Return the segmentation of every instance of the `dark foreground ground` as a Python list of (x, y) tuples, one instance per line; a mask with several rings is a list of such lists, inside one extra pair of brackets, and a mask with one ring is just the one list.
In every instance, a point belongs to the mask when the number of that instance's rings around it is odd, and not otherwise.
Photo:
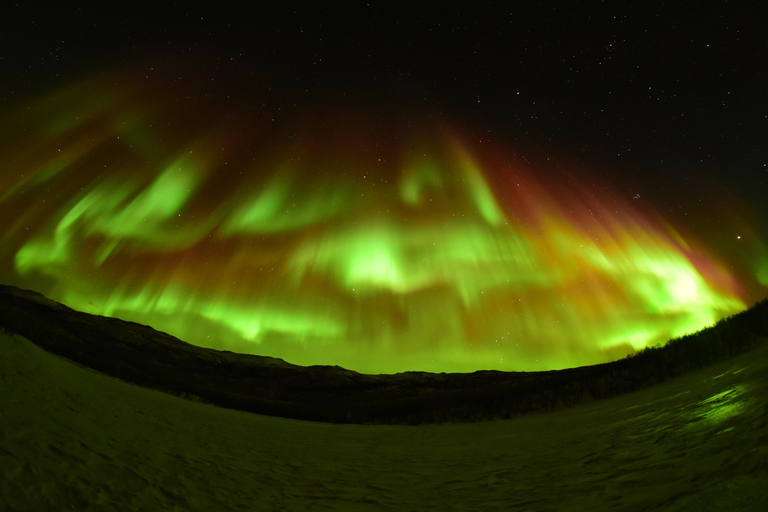
[(341, 423), (411, 424), (474, 421), (516, 417), (527, 413), (559, 410), (590, 400), (607, 398), (642, 389), (764, 345), (768, 335), (768, 300), (763, 302), (702, 332), (673, 341), (663, 348), (646, 350), (637, 356), (606, 364), (550, 372), (514, 372), (482, 371), (465, 374), (439, 374), (412, 372), (390, 375), (366, 375), (333, 366), (300, 367), (275, 358), (230, 353), (197, 347), (143, 325), (74, 311), (33, 292), (0, 285), (0, 328), (20, 335), (48, 351), (120, 379), (194, 400), (249, 412), (290, 418)]
[(554, 510), (744, 511), (763, 512), (768, 508), (768, 346), (763, 343), (747, 353), (642, 390), (549, 413), (535, 413), (508, 420), (411, 426), (331, 424), (265, 416), (198, 403), (124, 382), (47, 352), (19, 335), (0, 332), (0, 511), (68, 510), (77, 511), (142, 510), (210, 511), (261, 510), (438, 511), (469, 510), (529, 511)]

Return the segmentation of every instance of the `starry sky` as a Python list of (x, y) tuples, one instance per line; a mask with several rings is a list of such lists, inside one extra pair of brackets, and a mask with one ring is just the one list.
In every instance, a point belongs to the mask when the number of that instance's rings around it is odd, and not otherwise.
[(498, 1), (447, 7), (440, 3), (350, 2), (335, 6), (264, 2), (255, 10), (186, 2), (151, 7), (3, 5), (0, 15), (0, 166), (0, 281), (40, 291), (75, 308), (150, 324), (199, 345), (284, 358), (299, 364), (337, 364), (365, 372), (552, 369), (607, 361), (708, 325), (765, 297), (768, 286), (768, 106), (767, 43), (758, 6), (645, 3), (552, 2), (520, 7)]

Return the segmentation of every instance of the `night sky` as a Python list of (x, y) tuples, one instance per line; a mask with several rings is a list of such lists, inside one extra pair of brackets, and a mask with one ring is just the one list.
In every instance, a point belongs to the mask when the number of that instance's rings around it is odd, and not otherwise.
[(35, 289), (76, 309), (139, 321), (203, 346), (281, 357), (298, 364), (336, 364), (365, 372), (552, 369), (607, 361), (708, 325), (765, 297), (768, 286), (768, 37), (763, 27), (766, 11), (744, 4), (551, 2), (522, 8), (516, 3), (349, 3), (336, 7), (262, 3), (255, 10), (184, 2), (157, 7), (0, 6), (0, 282)]

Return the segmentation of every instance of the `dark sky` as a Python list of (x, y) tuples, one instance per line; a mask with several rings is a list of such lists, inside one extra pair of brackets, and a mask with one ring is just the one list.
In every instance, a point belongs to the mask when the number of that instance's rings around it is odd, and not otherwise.
[(431, 2), (365, 2), (323, 3), (257, 2), (248, 10), (227, 4), (164, 2), (161, 7), (47, 5), (31, 3), (3, 4), (0, 28), (4, 42), (0, 47), (0, 108), (8, 107), (59, 84), (123, 64), (147, 58), (182, 75), (202, 96), (239, 95), (243, 110), (269, 109), (272, 115), (288, 115), (320, 102), (355, 101), (432, 116), (448, 116), (494, 134), (510, 145), (538, 145), (546, 151), (563, 152), (601, 170), (628, 194), (640, 193), (662, 211), (695, 207), (699, 198), (685, 191), (713, 181), (755, 205), (763, 202), (768, 172), (768, 66), (768, 37), (762, 25), (766, 11), (752, 3), (705, 5), (695, 2), (547, 2), (520, 7), (518, 3), (488, 2), (453, 5)]
[(762, 23), (765, 12), (753, 3), (647, 2), (545, 2), (522, 7), (516, 2), (466, 2), (459, 6), (433, 2), (373, 2), (313, 3), (312, 8), (287, 2), (256, 2), (248, 10), (225, 4), (164, 1), (161, 7), (91, 6), (26, 2), (2, 7), (2, 105), (14, 102), (19, 97), (91, 71), (143, 57), (192, 62), (228, 75), (237, 87), (256, 89), (284, 108), (300, 107), (307, 102), (348, 96), (418, 108), (465, 118), (496, 132), (579, 151), (589, 158), (649, 166), (685, 176), (703, 170), (737, 172), (764, 185), (768, 115), (767, 36)]

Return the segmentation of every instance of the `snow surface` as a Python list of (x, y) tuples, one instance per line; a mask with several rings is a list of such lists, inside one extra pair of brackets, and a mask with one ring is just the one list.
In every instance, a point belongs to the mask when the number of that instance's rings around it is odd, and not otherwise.
[(201, 404), (132, 385), (75, 364), (43, 350), (18, 335), (0, 332), (0, 510), (217, 510), (727, 510), (768, 511), (768, 343), (744, 355), (643, 391), (556, 412), (490, 422), (419, 426), (380, 426), (336, 425), (268, 417)]

